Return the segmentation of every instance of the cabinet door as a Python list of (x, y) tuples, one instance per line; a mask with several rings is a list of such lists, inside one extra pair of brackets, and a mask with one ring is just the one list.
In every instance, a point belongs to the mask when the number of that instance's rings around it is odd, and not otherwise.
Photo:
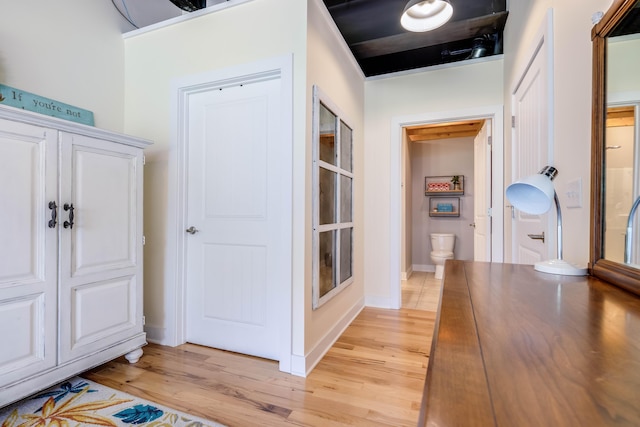
[(57, 226), (53, 223), (49, 226), (52, 211), (48, 203), (57, 201), (57, 132), (46, 128), (0, 119), (0, 338), (0, 387), (22, 379), (56, 365), (57, 297)]
[(99, 351), (142, 331), (142, 229), (142, 153), (140, 149), (117, 143), (73, 134), (61, 133), (60, 181), (62, 227), (60, 232), (60, 358), (62, 362)]

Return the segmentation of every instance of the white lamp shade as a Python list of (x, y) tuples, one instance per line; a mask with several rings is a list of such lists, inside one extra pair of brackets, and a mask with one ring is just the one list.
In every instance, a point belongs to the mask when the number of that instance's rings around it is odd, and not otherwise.
[(453, 9), (450, 3), (446, 0), (411, 0), (406, 6), (401, 18), (401, 24), (406, 30), (414, 32), (423, 32), (435, 29), (446, 23), (451, 17), (453, 13)]
[(555, 191), (551, 180), (547, 176), (540, 174), (536, 174), (524, 178), (508, 186), (506, 192), (506, 196), (515, 208), (532, 215), (543, 214), (549, 210), (554, 200)]

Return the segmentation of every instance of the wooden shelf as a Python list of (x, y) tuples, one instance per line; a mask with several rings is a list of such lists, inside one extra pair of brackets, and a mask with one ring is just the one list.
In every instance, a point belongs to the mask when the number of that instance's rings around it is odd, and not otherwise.
[(436, 196), (434, 197), (441, 196), (462, 195), (464, 195), (464, 190), (452, 190), (448, 191), (436, 191), (428, 192), (430, 191), (425, 191), (425, 196)]
[(430, 212), (430, 216), (435, 217), (459, 217), (459, 212)]
[(429, 197), (429, 217), (460, 217), (460, 197)]
[[(439, 196), (464, 195), (464, 175), (449, 175), (447, 176), (429, 176), (425, 177), (425, 196)], [(457, 189), (452, 181), (454, 176), (458, 177)]]

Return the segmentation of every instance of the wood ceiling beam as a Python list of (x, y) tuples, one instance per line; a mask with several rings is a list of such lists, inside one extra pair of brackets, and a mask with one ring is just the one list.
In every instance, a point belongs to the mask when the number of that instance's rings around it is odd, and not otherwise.
[(614, 107), (608, 108), (606, 116), (606, 127), (615, 127), (630, 126), (634, 126), (635, 122), (635, 108), (632, 106), (624, 106), (622, 107)]
[(453, 138), (470, 137), (475, 137), (483, 126), (484, 120), (469, 121), (446, 123), (442, 123), (424, 126), (415, 126), (406, 128), (407, 138), (412, 142), (419, 142)]
[(450, 122), (436, 123), (428, 125), (408, 126), (405, 128), (409, 131), (414, 132), (419, 132), (428, 133), (435, 129), (448, 131), (452, 129), (476, 129), (476, 130), (481, 128), (485, 120), (466, 120), (459, 122)]
[(467, 131), (465, 132), (454, 132), (436, 133), (425, 135), (409, 135), (409, 140), (412, 142), (421, 142), (453, 138), (474, 137), (477, 135), (477, 132)]

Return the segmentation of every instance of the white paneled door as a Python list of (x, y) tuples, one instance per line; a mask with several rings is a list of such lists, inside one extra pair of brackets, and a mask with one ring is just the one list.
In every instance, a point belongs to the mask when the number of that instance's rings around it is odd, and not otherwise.
[[(514, 92), (512, 98), (513, 118), (512, 175), (511, 182), (536, 173), (548, 164), (552, 145), (550, 127), (550, 106), (552, 102), (549, 96), (549, 77), (547, 53), (549, 41), (544, 37), (539, 48), (535, 50), (534, 56)], [(548, 258), (549, 247), (555, 243), (555, 237), (550, 233), (549, 214), (531, 215), (511, 207), (512, 221), (512, 262), (523, 264), (532, 264)], [(541, 238), (544, 232), (544, 240)]]
[(491, 261), (491, 217), (488, 212), (491, 207), (491, 172), (492, 168), (491, 161), (491, 120), (485, 120), (482, 128), (474, 140), (474, 253), (474, 261), (483, 261), (487, 262)]
[(291, 224), (284, 224), (280, 212), (287, 204), (283, 195), (288, 193), (283, 187), (290, 160), (282, 155), (282, 133), (280, 105), (280, 79), (273, 79), (220, 88), (190, 95), (188, 110), (188, 144), (187, 235), (186, 285), (187, 290), (186, 337), (188, 342), (277, 360), (279, 356), (278, 304), (280, 283), (289, 283), (286, 270), (289, 242), (282, 238), (282, 231)]

